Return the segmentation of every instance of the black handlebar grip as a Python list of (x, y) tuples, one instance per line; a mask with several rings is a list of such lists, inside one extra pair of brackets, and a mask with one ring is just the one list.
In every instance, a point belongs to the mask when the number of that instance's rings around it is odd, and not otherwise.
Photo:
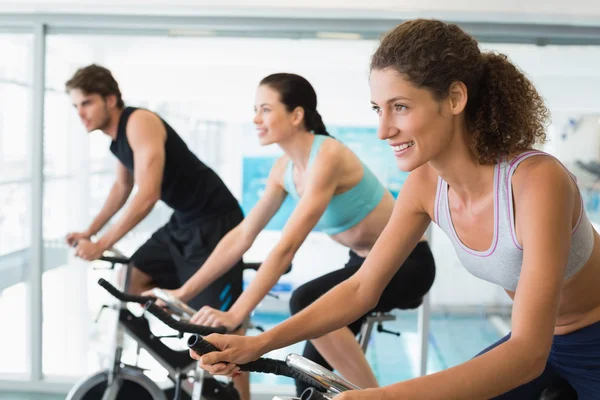
[(100, 256), (99, 260), (107, 262), (114, 264), (128, 264), (130, 263), (130, 259), (125, 257), (111, 256)]
[(331, 400), (313, 387), (308, 387), (310, 388), (305, 389), (300, 396), (300, 400)]
[[(327, 390), (327, 388), (317, 381), (295, 370), (287, 365), (284, 361), (265, 358), (260, 358), (256, 360), (245, 364), (238, 365), (241, 371), (265, 373), (274, 374), (280, 376), (284, 376), (303, 381), (309, 385)], [(188, 347), (200, 355), (204, 355), (211, 352), (219, 351), (219, 349), (198, 335), (192, 335), (188, 340)]]
[(120, 291), (107, 281), (101, 277), (97, 283), (104, 288), (112, 295), (116, 298), (124, 302), (132, 302), (141, 304), (145, 304), (149, 301), (155, 301), (155, 298), (148, 296), (141, 296), (124, 293)]
[(107, 290), (112, 295), (119, 300), (125, 302), (132, 302), (144, 305), (147, 310), (168, 326), (180, 332), (204, 335), (215, 333), (226, 333), (226, 327), (219, 327), (215, 328), (202, 326), (183, 322), (175, 320), (164, 310), (153, 303), (157, 300), (154, 297), (133, 295), (121, 292), (111, 284), (102, 278), (100, 278), (98, 284)]
[(194, 351), (200, 355), (203, 355), (212, 352), (218, 351), (220, 350), (209, 342), (205, 340), (198, 334), (194, 334), (189, 337), (187, 345), (190, 349)]
[(216, 327), (216, 328), (197, 325), (178, 321), (174, 319), (165, 311), (161, 308), (157, 306), (151, 301), (150, 303), (146, 304), (146, 309), (160, 320), (170, 327), (180, 332), (191, 333), (196, 334), (193, 336), (200, 335), (208, 335), (214, 333), (226, 333), (226, 327)]

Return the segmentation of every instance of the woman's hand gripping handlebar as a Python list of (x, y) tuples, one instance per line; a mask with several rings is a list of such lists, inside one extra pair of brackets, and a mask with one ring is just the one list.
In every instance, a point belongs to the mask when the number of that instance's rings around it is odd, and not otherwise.
[[(330, 389), (327, 385), (296, 369), (290, 366), (284, 361), (267, 358), (260, 358), (249, 363), (237, 365), (240, 371), (268, 373), (300, 380), (320, 390), (324, 391)], [(200, 356), (213, 352), (220, 351), (216, 346), (205, 340), (199, 335), (192, 335), (188, 340), (188, 347)]]
[(155, 297), (134, 295), (120, 291), (108, 282), (102, 278), (98, 280), (98, 284), (108, 291), (112, 295), (119, 300), (123, 302), (128, 302), (137, 303), (143, 305), (145, 309), (168, 326), (182, 333), (190, 333), (202, 335), (206, 335), (214, 333), (226, 333), (226, 329), (223, 327), (216, 327), (216, 328), (201, 326), (176, 320), (168, 313), (163, 309), (155, 304), (157, 299)]

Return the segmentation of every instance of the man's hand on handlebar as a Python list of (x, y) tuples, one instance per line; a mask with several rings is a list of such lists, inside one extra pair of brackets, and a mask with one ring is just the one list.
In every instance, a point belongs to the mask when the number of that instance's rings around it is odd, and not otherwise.
[(79, 241), (84, 240), (90, 240), (91, 236), (92, 236), (90, 233), (86, 232), (71, 232), (67, 234), (66, 239), (67, 244), (72, 247), (76, 245)]
[(190, 356), (195, 359), (200, 361), (200, 366), (207, 371), (215, 375), (225, 375), (229, 376), (236, 373), (238, 369), (237, 364), (245, 364), (249, 362), (257, 360), (261, 354), (258, 336), (222, 335), (218, 334), (212, 334), (203, 338), (222, 351), (216, 352), (211, 352), (202, 356), (190, 349)]
[(213, 308), (209, 306), (204, 306), (191, 318), (190, 322), (199, 325), (213, 327), (217, 327), (222, 326), (226, 327), (228, 331), (233, 331), (240, 326), (243, 321), (238, 320), (235, 315), (230, 312), (224, 312)]
[(108, 249), (104, 247), (104, 246), (97, 242), (93, 242), (88, 239), (83, 238), (78, 240), (76, 244), (75, 251), (76, 256), (86, 260), (91, 261), (95, 260), (101, 257), (104, 251)]

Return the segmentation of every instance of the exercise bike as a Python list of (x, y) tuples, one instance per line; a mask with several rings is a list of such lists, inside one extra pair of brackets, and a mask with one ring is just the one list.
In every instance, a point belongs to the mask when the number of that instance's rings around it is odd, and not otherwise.
[[(301, 394), (300, 398), (275, 396), (272, 400), (330, 400), (340, 393), (350, 390), (360, 390), (359, 387), (319, 365), (307, 359), (296, 354), (289, 354), (284, 361), (262, 358), (247, 364), (239, 365), (240, 370), (251, 372), (270, 373), (304, 381), (311, 386)], [(181, 333), (195, 333), (188, 338), (187, 346), (199, 354), (206, 354), (217, 349), (210, 343), (203, 339), (202, 335), (210, 333), (209, 329), (173, 319), (173, 317), (154, 304), (155, 299), (146, 297), (129, 295), (120, 291), (102, 279), (98, 283), (123, 303), (131, 301), (143, 304), (148, 311), (169, 326)], [(544, 389), (538, 400), (577, 400), (577, 394), (566, 381), (556, 383)]]
[[(73, 386), (67, 396), (66, 400), (120, 400), (125, 399), (148, 400), (201, 400), (239, 400), (239, 396), (231, 383), (225, 383), (214, 378), (197, 366), (196, 362), (190, 358), (187, 349), (175, 350), (165, 344), (161, 339), (174, 337), (183, 338), (183, 331), (175, 335), (157, 336), (152, 333), (148, 320), (144, 315), (136, 316), (127, 307), (127, 302), (122, 300), (113, 306), (104, 305), (101, 310), (109, 308), (117, 311), (118, 316), (112, 330), (113, 349), (107, 368), (82, 379)], [(125, 334), (130, 337), (137, 343), (137, 356), (142, 348), (167, 371), (168, 377), (175, 387), (164, 389), (147, 376), (139, 366), (126, 364), (122, 360)], [(196, 312), (182, 302), (157, 289), (154, 294), (163, 301), (172, 313), (171, 321), (183, 321), (190, 318)], [(115, 269), (117, 265), (122, 266), (117, 276), (121, 276), (123, 289), (128, 287), (130, 276), (129, 259), (118, 252), (99, 258), (110, 264), (109, 269)], [(225, 328), (208, 328), (195, 326), (204, 334), (225, 332)]]

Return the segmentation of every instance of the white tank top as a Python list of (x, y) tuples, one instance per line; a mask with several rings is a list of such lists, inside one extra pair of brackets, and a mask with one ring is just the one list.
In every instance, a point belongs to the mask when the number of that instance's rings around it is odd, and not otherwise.
[[(463, 266), (473, 275), (482, 279), (499, 285), (508, 290), (515, 291), (519, 280), (523, 258), (523, 249), (517, 239), (514, 224), (514, 214), (512, 196), (512, 176), (518, 165), (527, 158), (538, 155), (552, 156), (540, 151), (529, 151), (519, 155), (510, 161), (502, 160), (496, 165), (494, 177), (494, 232), (491, 245), (486, 251), (476, 251), (465, 246), (460, 240), (454, 228), (451, 218), (448, 199), (448, 184), (442, 178), (438, 178), (438, 184), (435, 202), (434, 215), (434, 222), (448, 235)], [(581, 199), (581, 211), (577, 222), (572, 231), (571, 245), (564, 279), (571, 277), (581, 269), (590, 257), (594, 243), (594, 232), (591, 224), (587, 217)], [(576, 182), (576, 178), (567, 170), (572, 179)]]

